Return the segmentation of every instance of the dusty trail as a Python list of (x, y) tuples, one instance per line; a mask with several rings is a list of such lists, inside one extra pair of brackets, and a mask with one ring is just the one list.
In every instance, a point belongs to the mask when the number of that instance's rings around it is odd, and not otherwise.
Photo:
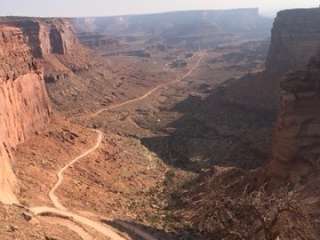
[[(56, 183), (49, 193), (49, 197), (55, 207), (45, 207), (47, 206), (39, 207), (33, 207), (29, 209), (34, 215), (39, 216), (47, 216), (56, 217), (69, 220), (76, 223), (85, 225), (91, 228), (105, 236), (113, 240), (125, 240), (127, 239), (118, 234), (115, 230), (104, 225), (98, 222), (93, 221), (87, 218), (81, 216), (66, 209), (60, 202), (59, 198), (54, 194), (58, 188), (62, 183), (64, 178), (63, 175), (65, 171), (77, 162), (83, 158), (87, 156), (96, 150), (101, 144), (103, 137), (103, 133), (98, 130), (93, 130), (98, 134), (97, 141), (95, 145), (71, 161), (61, 169), (59, 171), (57, 174), (58, 179)], [(77, 233), (81, 238), (85, 240), (89, 239), (93, 239), (88, 233), (84, 235), (84, 230), (80, 228), (76, 228), (71, 223), (63, 225), (67, 227), (71, 230)], [(63, 224), (61, 221), (60, 224)]]
[(62, 183), (64, 178), (64, 176), (63, 175), (66, 170), (80, 160), (96, 150), (100, 145), (102, 141), (103, 137), (103, 133), (99, 130), (92, 130), (94, 131), (98, 134), (97, 141), (95, 145), (91, 148), (74, 159), (62, 168), (57, 174), (58, 181), (56, 183), (49, 193), (49, 197), (53, 204), (56, 208), (62, 210), (66, 210), (66, 208), (60, 203), (59, 199), (55, 194), (56, 191)]
[[(113, 240), (126, 240), (128, 239), (123, 237), (110, 227), (99, 222), (94, 221), (67, 210), (60, 210), (55, 208), (45, 207), (35, 207), (30, 209), (30, 210), (34, 215), (41, 216), (53, 217), (57, 217), (70, 220), (72, 222), (76, 222), (76, 223), (85, 225), (104, 235), (104, 236)], [(74, 228), (70, 230), (76, 230)], [(82, 236), (82, 231), (81, 234)]]
[[(72, 222), (89, 227), (100, 233), (109, 239), (114, 240), (127, 240), (127, 238), (123, 237), (114, 229), (110, 226), (89, 219), (78, 214), (72, 212), (62, 205), (59, 199), (55, 194), (56, 190), (60, 187), (63, 182), (64, 177), (63, 175), (66, 170), (83, 158), (87, 156), (100, 147), (103, 138), (103, 134), (100, 130), (92, 129), (94, 131), (98, 134), (96, 144), (92, 147), (71, 161), (57, 172), (57, 182), (50, 191), (48, 195), (54, 207), (49, 207), (45, 206), (39, 207), (33, 207), (29, 209), (34, 215), (39, 216), (51, 217), (64, 219), (64, 221), (58, 221), (58, 224), (63, 225), (75, 232), (84, 240), (89, 240), (94, 239), (80, 227), (76, 227)], [(181, 77), (167, 83), (161, 84), (144, 94), (144, 95), (134, 99), (102, 109), (92, 114), (88, 115), (89, 118), (92, 118), (102, 113), (102, 112), (111, 110), (140, 101), (145, 99), (158, 90), (162, 88), (181, 81), (183, 80), (192, 74), (194, 70), (198, 68), (205, 54), (200, 53), (200, 57), (194, 66), (185, 74)], [(120, 223), (123, 227), (135, 233), (143, 239), (146, 240), (158, 240), (158, 239), (136, 227), (128, 223)], [(66, 222), (68, 219), (70, 222)]]
[(77, 224), (72, 222), (69, 220), (60, 218), (46, 217), (39, 217), (39, 219), (41, 222), (45, 222), (52, 225), (58, 225), (66, 227), (75, 233), (79, 236), (84, 240), (94, 240), (94, 238), (83, 228)]
[(204, 54), (202, 53), (200, 53), (200, 57), (198, 60), (190, 70), (185, 74), (181, 77), (179, 77), (176, 79), (172, 81), (165, 83), (161, 84), (150, 90), (148, 92), (141, 96), (127, 101), (104, 108), (101, 109), (87, 116), (89, 119), (97, 116), (106, 111), (114, 110), (114, 109), (118, 108), (134, 103), (138, 102), (145, 99), (161, 88), (166, 87), (172, 84), (182, 81), (188, 77), (192, 74), (194, 70), (198, 68), (204, 56)]

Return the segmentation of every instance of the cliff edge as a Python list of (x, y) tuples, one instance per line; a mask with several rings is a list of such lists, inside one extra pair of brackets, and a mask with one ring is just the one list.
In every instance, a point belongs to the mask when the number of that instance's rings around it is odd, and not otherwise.
[(14, 173), (11, 166), (14, 162), (12, 155), (12, 150), (18, 145), (45, 128), (50, 120), (51, 110), (44, 79), (46, 56), (52, 54), (58, 54), (62, 55), (67, 54), (72, 50), (77, 41), (68, 22), (61, 19), (34, 19), (10, 18), (0, 20), (0, 57), (1, 61), (0, 70), (0, 137), (0, 201), (7, 204), (18, 203), (14, 193), (16, 186), (16, 181)]
[(12, 161), (11, 149), (21, 143), (32, 134), (42, 129), (49, 121), (50, 109), (44, 84), (42, 70), (37, 64), (27, 43), (27, 39), (21, 28), (3, 25), (0, 25), (0, 56), (1, 60), (0, 73), (0, 106), (1, 110), (0, 119), (0, 140), (1, 165), (0, 186), (0, 201), (6, 203), (16, 202), (13, 191), (16, 182), (14, 175), (10, 166)]
[(279, 12), (275, 20), (272, 31), (272, 35), (270, 49), (266, 65), (268, 73), (284, 73), (291, 69), (304, 68), (308, 63), (313, 55), (317, 53), (320, 47), (320, 8), (313, 8), (311, 9), (303, 9), (287, 10)]
[(281, 109), (274, 134), (273, 158), (271, 164), (271, 173), (283, 177), (289, 177), (292, 181), (297, 182), (303, 178), (307, 178), (310, 174), (318, 169), (318, 162), (320, 158), (320, 115), (318, 109), (320, 102), (320, 55), (312, 58), (307, 68), (304, 70), (293, 72), (287, 75), (280, 84), (281, 88)]

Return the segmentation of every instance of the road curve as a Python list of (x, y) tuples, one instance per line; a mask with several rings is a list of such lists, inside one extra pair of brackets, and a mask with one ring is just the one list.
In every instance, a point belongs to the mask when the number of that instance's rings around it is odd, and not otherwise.
[(33, 214), (37, 216), (58, 217), (63, 219), (67, 219), (71, 221), (76, 223), (85, 225), (91, 228), (105, 236), (113, 240), (127, 240), (127, 238), (123, 237), (119, 234), (115, 230), (108, 226), (100, 223), (81, 216), (77, 214), (71, 212), (67, 210), (61, 210), (56, 208), (44, 207), (33, 207), (35, 208), (30, 208), (30, 210)]
[(99, 147), (101, 143), (103, 138), (103, 133), (99, 130), (94, 130), (96, 129), (92, 130), (95, 131), (98, 135), (97, 139), (96, 144), (85, 152), (78, 156), (71, 161), (61, 169), (59, 171), (57, 174), (58, 181), (56, 183), (49, 193), (49, 197), (55, 208), (62, 210), (66, 210), (66, 209), (61, 203), (59, 199), (55, 194), (56, 190), (59, 188), (63, 181), (64, 177), (63, 175), (66, 170), (77, 162), (83, 158), (87, 156), (93, 152)]
[[(48, 195), (54, 207), (49, 207), (45, 206), (41, 207), (33, 207), (29, 209), (35, 216), (42, 216), (55, 217), (69, 220), (76, 223), (85, 225), (92, 228), (96, 231), (109, 238), (112, 240), (126, 240), (128, 239), (117, 233), (117, 231), (111, 227), (101, 223), (89, 219), (72, 212), (62, 205), (58, 197), (55, 195), (56, 191), (61, 185), (63, 181), (64, 177), (63, 175), (65, 171), (77, 162), (83, 158), (87, 156), (96, 150), (100, 146), (103, 139), (103, 134), (100, 130), (92, 129), (94, 131), (98, 134), (97, 140), (95, 145), (71, 161), (61, 169), (57, 172), (57, 182), (50, 191)], [(101, 109), (96, 112), (89, 115), (89, 118), (92, 118), (102, 113), (102, 112), (111, 110), (143, 100), (158, 90), (162, 88), (181, 81), (191, 75), (195, 69), (199, 66), (204, 55), (201, 52), (200, 57), (194, 66), (185, 74), (181, 77), (169, 82), (161, 84), (144, 94), (144, 95), (128, 101)], [(157, 240), (157, 239), (141, 230), (127, 223), (120, 223), (123, 227), (134, 232), (141, 237), (146, 240)], [(78, 229), (65, 225), (67, 227), (74, 231), (78, 232), (79, 236), (83, 238), (84, 233)], [(90, 239), (90, 235), (86, 235), (86, 239)]]
[(67, 219), (59, 218), (47, 217), (39, 216), (39, 220), (42, 222), (46, 222), (48, 224), (55, 225), (59, 225), (67, 228), (78, 235), (82, 240), (95, 240), (87, 231), (86, 229), (85, 229), (77, 223), (75, 223)]
[[(76, 223), (85, 225), (92, 228), (103, 235), (113, 240), (127, 240), (127, 239), (118, 234), (115, 230), (100, 223), (81, 216), (68, 210), (68, 209), (61, 204), (59, 198), (55, 194), (56, 191), (62, 183), (64, 178), (63, 173), (69, 168), (77, 162), (83, 158), (87, 156), (96, 150), (100, 146), (103, 139), (103, 133), (99, 130), (91, 129), (98, 134), (97, 139), (95, 145), (71, 161), (61, 169), (57, 172), (57, 179), (58, 179), (56, 183), (49, 193), (49, 197), (54, 207), (45, 207), (47, 206), (39, 207), (33, 207), (29, 209), (35, 216), (43, 216), (56, 217), (69, 220)], [(83, 233), (77, 229), (69, 227), (71, 225), (64, 225), (74, 231), (76, 231), (82, 239), (87, 239), (89, 237), (83, 238)], [(89, 234), (87, 236), (91, 237)]]

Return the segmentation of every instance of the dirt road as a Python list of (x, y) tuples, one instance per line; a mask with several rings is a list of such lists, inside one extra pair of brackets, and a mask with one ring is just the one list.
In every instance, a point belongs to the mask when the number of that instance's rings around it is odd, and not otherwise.
[(103, 108), (93, 113), (88, 115), (87, 117), (90, 119), (95, 117), (106, 111), (114, 110), (114, 109), (118, 108), (134, 103), (141, 101), (147, 98), (155, 92), (162, 88), (176, 83), (182, 81), (188, 77), (192, 74), (194, 70), (198, 68), (204, 56), (204, 53), (200, 53), (200, 57), (199, 58), (192, 68), (185, 74), (181, 77), (179, 77), (176, 79), (172, 81), (165, 83), (161, 84), (150, 90), (148, 92), (141, 96), (121, 103), (109, 106), (110, 107)]
[[(58, 197), (55, 193), (63, 182), (64, 176), (64, 172), (80, 160), (87, 156), (99, 148), (103, 139), (103, 134), (100, 130), (92, 129), (98, 134), (96, 144), (80, 155), (72, 160), (57, 172), (57, 181), (48, 194), (51, 201), (54, 207), (49, 207), (45, 206), (41, 207), (33, 207), (29, 209), (34, 215), (39, 216), (51, 217), (65, 219), (69, 220), (71, 222), (86, 226), (91, 228), (108, 238), (114, 240), (124, 240), (128, 239), (122, 236), (114, 229), (110, 226), (92, 220), (70, 211), (64, 206), (61, 203)], [(198, 68), (204, 55), (203, 53), (200, 53), (200, 57), (192, 68), (185, 74), (181, 77), (167, 83), (161, 84), (144, 94), (144, 95), (128, 101), (105, 108), (103, 108), (94, 113), (89, 115), (89, 118), (92, 118), (102, 113), (102, 112), (111, 110), (125, 106), (145, 99), (161, 88), (165, 87), (183, 80), (192, 74), (194, 70)], [(122, 226), (127, 229), (134, 232), (143, 239), (148, 240), (157, 240), (156, 238), (145, 232), (127, 223), (123, 223)], [(83, 232), (83, 228), (78, 228), (71, 224), (61, 221), (58, 223), (67, 227), (78, 234), (82, 239), (86, 240), (91, 238), (90, 234)]]
[[(67, 219), (73, 222), (80, 224), (82, 224), (93, 229), (103, 235), (109, 239), (116, 240), (128, 240), (127, 238), (123, 237), (119, 234), (115, 230), (108, 226), (99, 222), (94, 221), (67, 210), (62, 210), (54, 208), (46, 207), (35, 207), (30, 209), (30, 210), (34, 215), (39, 216), (45, 216), (57, 218)], [(81, 231), (81, 235), (77, 232), (80, 237), (84, 234)], [(73, 231), (76, 229), (70, 229)]]
[(55, 194), (56, 191), (62, 183), (64, 178), (63, 174), (64, 174), (65, 171), (77, 162), (83, 158), (87, 156), (91, 153), (98, 149), (103, 139), (103, 133), (99, 130), (92, 130), (95, 131), (98, 135), (97, 140), (95, 145), (71, 161), (61, 169), (58, 171), (57, 176), (58, 180), (54, 186), (49, 193), (49, 197), (54, 206), (58, 209), (62, 210), (66, 210), (66, 208), (60, 203), (59, 199)]
[[(47, 216), (57, 218), (67, 219), (72, 222), (85, 225), (91, 228), (100, 233), (109, 239), (116, 240), (128, 240), (119, 234), (113, 229), (99, 222), (96, 222), (72, 212), (62, 205), (59, 199), (55, 194), (56, 191), (62, 183), (64, 178), (63, 175), (66, 170), (83, 158), (87, 156), (99, 148), (103, 139), (103, 134), (101, 131), (93, 129), (97, 134), (97, 140), (95, 145), (77, 157), (72, 160), (66, 165), (58, 171), (57, 176), (57, 181), (49, 193), (49, 197), (54, 207), (49, 207), (45, 206), (41, 207), (33, 207), (29, 209), (35, 216)], [(75, 232), (84, 240), (90, 238), (89, 234), (84, 235), (83, 231), (84, 230), (80, 228), (70, 227), (74, 225), (65, 224), (66, 227)], [(59, 223), (63, 225), (63, 222)], [(86, 235), (86, 238), (82, 237)]]

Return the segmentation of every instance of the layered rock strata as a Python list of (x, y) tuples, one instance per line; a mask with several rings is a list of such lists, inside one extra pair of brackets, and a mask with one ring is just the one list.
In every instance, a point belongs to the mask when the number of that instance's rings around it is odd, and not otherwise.
[(24, 20), (16, 20), (11, 22), (11, 23), (21, 28), (27, 38), (28, 44), (31, 48), (34, 57), (42, 58), (44, 55), (53, 54), (66, 54), (72, 51), (73, 48), (77, 41), (72, 28), (68, 21), (61, 19), (52, 19), (48, 20), (42, 19), (28, 19)]
[(274, 133), (273, 150), (273, 158), (270, 165), (270, 170), (272, 175), (287, 178), (294, 182), (296, 182), (304, 178), (306, 179), (310, 173), (318, 169), (320, 158), (320, 115), (319, 111), (320, 101), (320, 56), (313, 57), (306, 69), (290, 73), (280, 84), (281, 90), (281, 106), (276, 128)]
[(14, 194), (14, 190), (16, 182), (11, 166), (13, 160), (11, 152), (19, 143), (24, 142), (28, 137), (44, 128), (49, 120), (50, 112), (50, 108), (46, 90), (44, 83), (42, 70), (37, 63), (33, 55), (33, 50), (28, 44), (28, 36), (26, 36), (21, 28), (5, 25), (0, 25), (0, 110), (0, 183), (0, 201), (6, 203), (12, 203), (17, 202)]

